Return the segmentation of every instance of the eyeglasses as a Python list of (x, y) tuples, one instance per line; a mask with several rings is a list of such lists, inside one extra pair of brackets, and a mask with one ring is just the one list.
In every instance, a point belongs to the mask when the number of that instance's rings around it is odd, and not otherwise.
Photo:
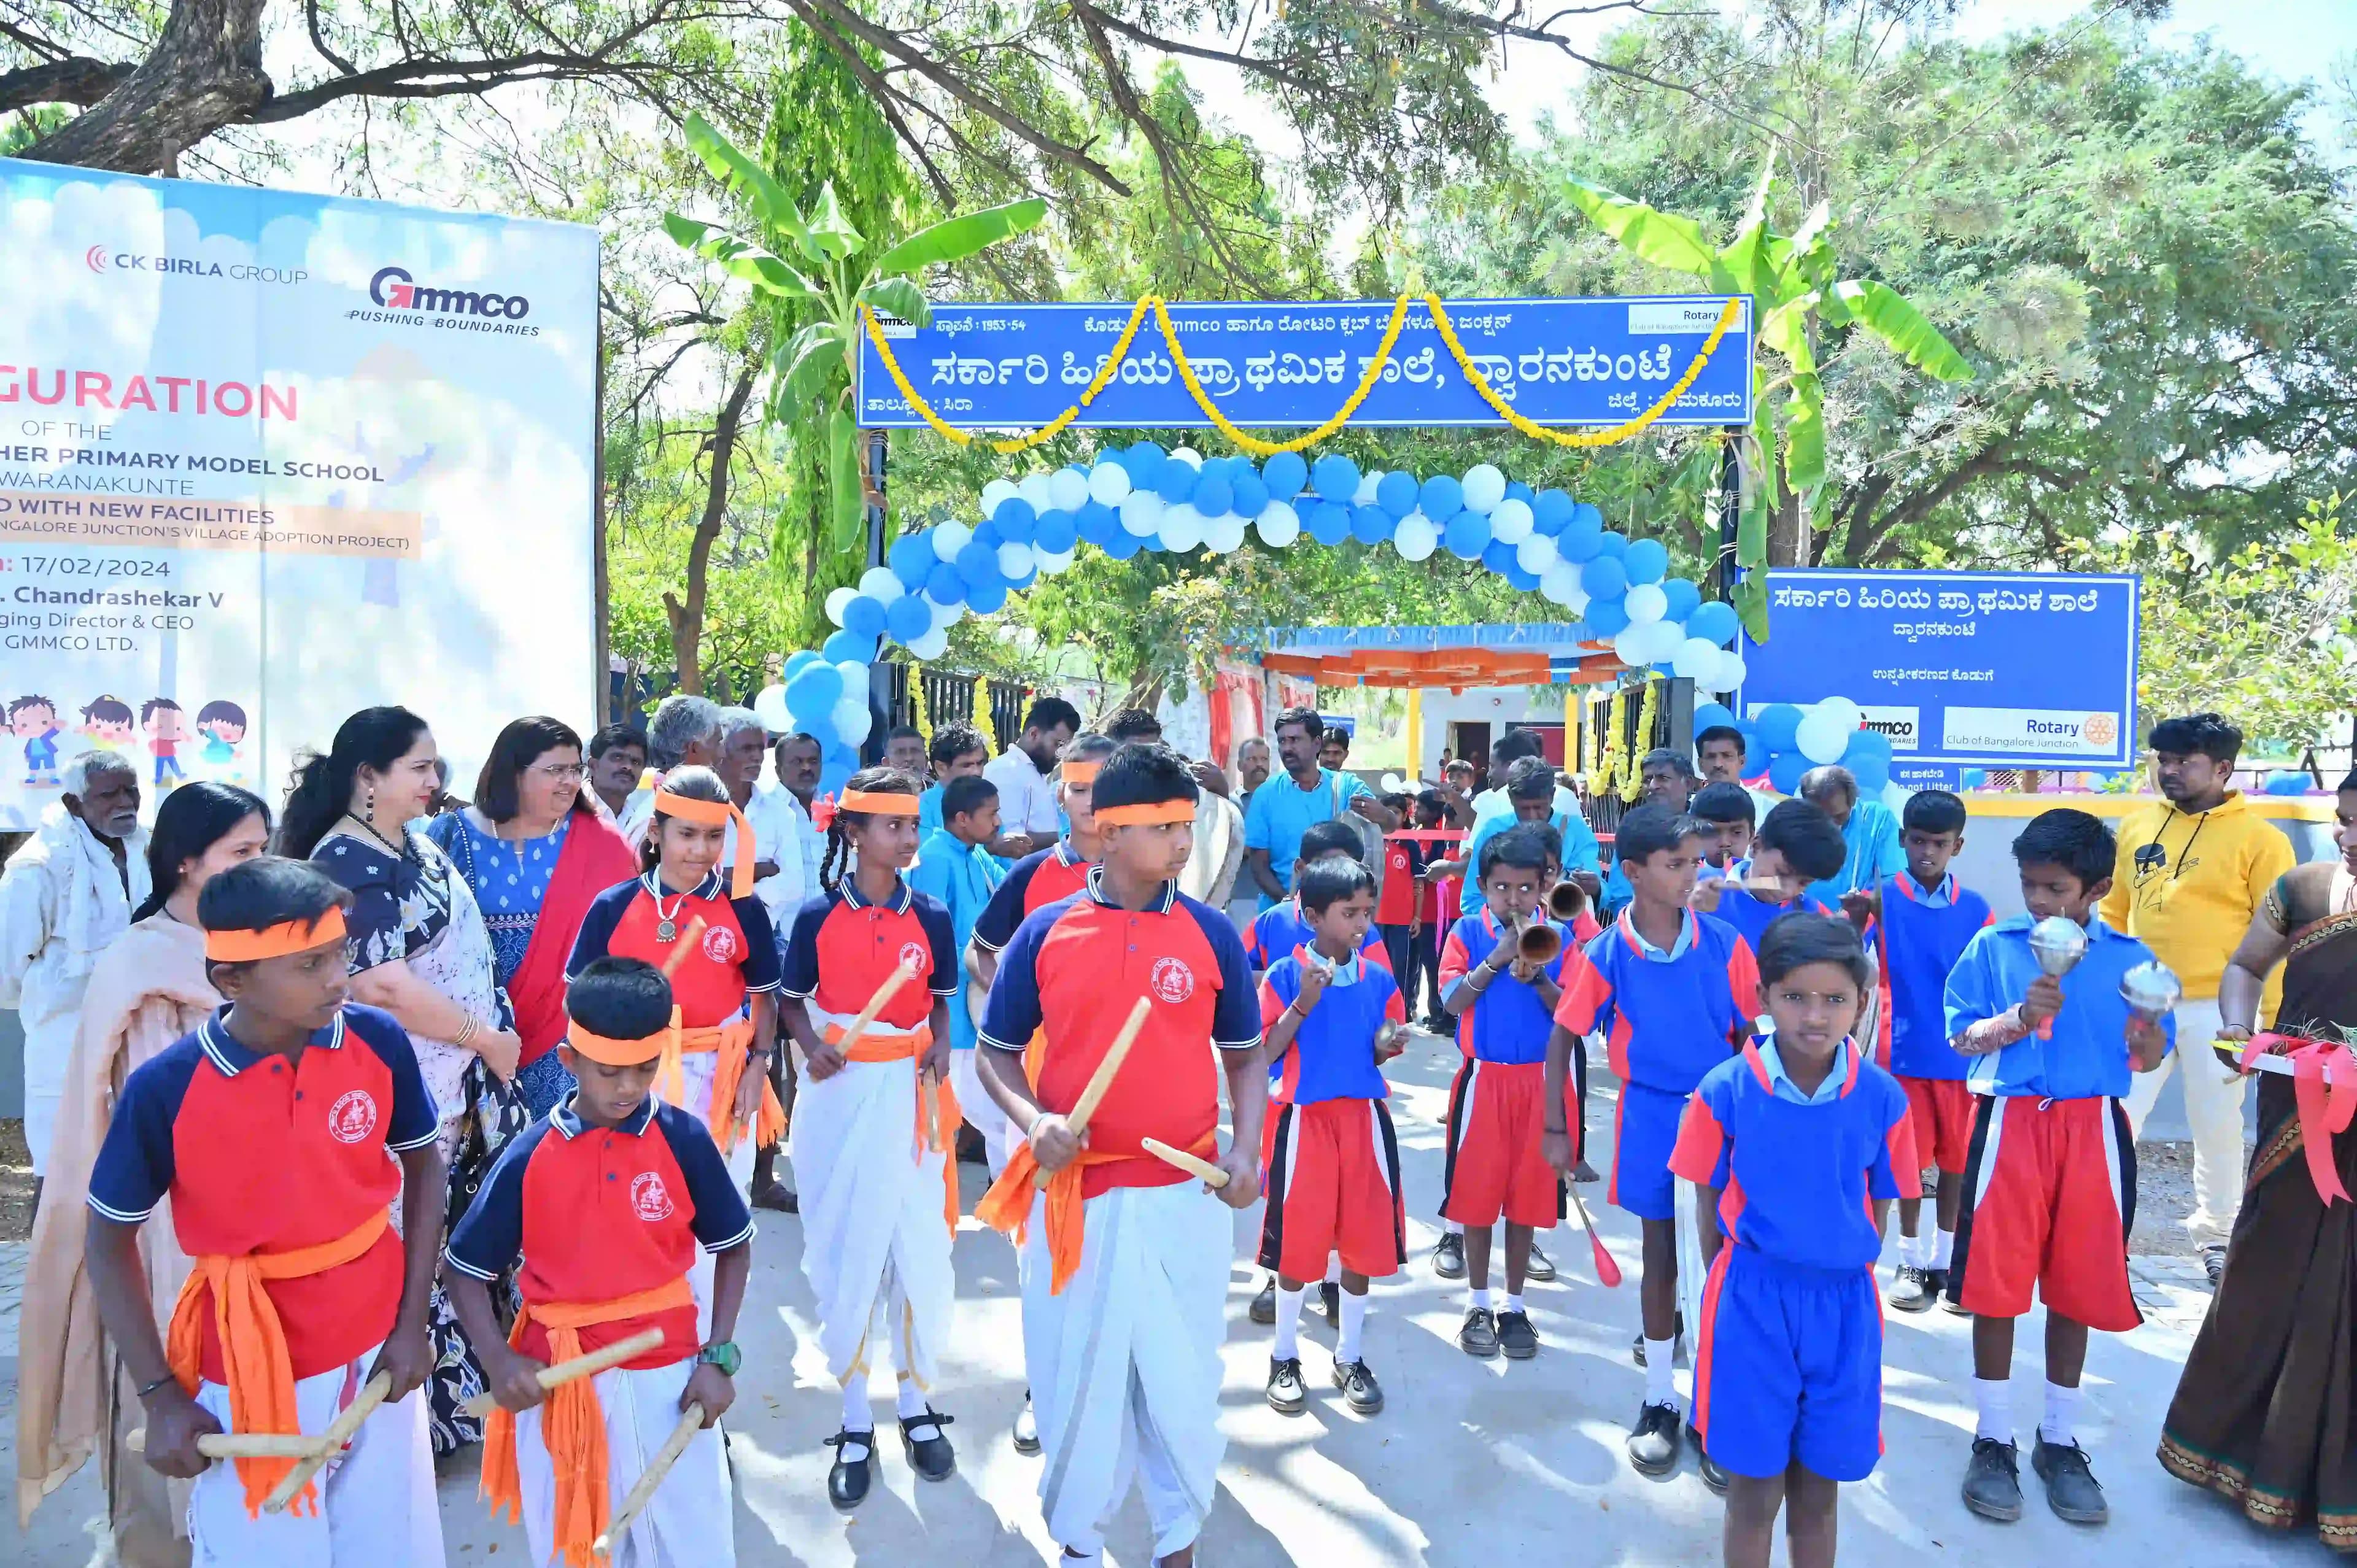
[(585, 768), (580, 763), (568, 764), (536, 764), (525, 770), (553, 782), (579, 782), (585, 776)]

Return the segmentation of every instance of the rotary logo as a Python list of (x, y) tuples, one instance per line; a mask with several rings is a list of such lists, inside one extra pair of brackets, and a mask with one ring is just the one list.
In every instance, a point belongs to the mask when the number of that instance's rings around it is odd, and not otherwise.
[(653, 1172), (642, 1172), (632, 1179), (630, 1193), (634, 1211), (642, 1221), (654, 1222), (670, 1218), (674, 1212), (674, 1207), (660, 1175)]
[(705, 958), (717, 964), (728, 964), (737, 958), (739, 946), (737, 935), (734, 929), (724, 925), (713, 925), (707, 927), (700, 943)]
[(333, 1103), (328, 1113), (328, 1127), (330, 1135), (338, 1141), (349, 1144), (360, 1143), (374, 1131), (378, 1123), (378, 1110), (373, 1099), (367, 1091), (356, 1090), (345, 1093)]
[(1195, 978), (1190, 967), (1178, 958), (1166, 957), (1157, 961), (1150, 971), (1149, 984), (1153, 992), (1165, 1002), (1174, 1004), (1183, 1003), (1191, 997), (1195, 989)]
[(900, 966), (912, 969), (921, 974), (930, 969), (930, 955), (926, 946), (911, 940), (902, 946), (899, 954), (899, 962)]
[(2091, 745), (2101, 747), (2108, 747), (2116, 740), (2118, 734), (2117, 715), (2107, 713), (2096, 713), (2089, 715), (2082, 725), (2083, 737)]

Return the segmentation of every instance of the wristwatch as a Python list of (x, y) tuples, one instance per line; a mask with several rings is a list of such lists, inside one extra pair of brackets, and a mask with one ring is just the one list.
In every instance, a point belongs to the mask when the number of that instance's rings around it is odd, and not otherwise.
[(725, 1375), (733, 1378), (740, 1369), (742, 1362), (741, 1350), (735, 1341), (730, 1340), (706, 1345), (701, 1349), (695, 1359), (697, 1362), (713, 1365)]

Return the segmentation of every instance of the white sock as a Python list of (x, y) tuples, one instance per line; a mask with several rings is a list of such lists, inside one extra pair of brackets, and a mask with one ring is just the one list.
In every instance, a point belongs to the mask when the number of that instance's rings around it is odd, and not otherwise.
[(1461, 1238), (1466, 1231), (1463, 1223), (1453, 1220), (1444, 1220), (1444, 1229), (1446, 1233), (1458, 1236)]
[(1649, 1339), (1645, 1340), (1646, 1360), (1646, 1403), (1675, 1407), (1677, 1403), (1674, 1380), (1674, 1341), (1671, 1339)]
[(1340, 1302), (1340, 1322), (1334, 1359), (1338, 1364), (1349, 1364), (1361, 1359), (1361, 1337), (1368, 1304), (1366, 1294), (1353, 1294), (1344, 1291)]
[(929, 1403), (912, 1378), (902, 1376), (899, 1382), (895, 1413), (902, 1419), (911, 1419), (925, 1414), (929, 1408)]
[(1272, 1355), (1277, 1360), (1294, 1359), (1298, 1357), (1297, 1328), (1306, 1296), (1306, 1290), (1287, 1290), (1280, 1284), (1276, 1292), (1275, 1305), (1276, 1311)]
[(2040, 1426), (2040, 1434), (2049, 1444), (2068, 1446), (2075, 1444), (2074, 1420), (2081, 1400), (2081, 1389), (2074, 1387), (2064, 1387), (2049, 1380), (2045, 1386), (2045, 1412)]
[(1519, 1293), (1510, 1292), (1505, 1296), (1505, 1310), (1509, 1312), (1522, 1313), (1526, 1311), (1523, 1296)]
[(1491, 1292), (1486, 1288), (1469, 1288), (1469, 1297), (1471, 1309), (1491, 1310), (1492, 1305)]
[[(856, 1376), (843, 1389), (843, 1427), (845, 1431), (856, 1433), (873, 1433), (874, 1419), (864, 1378)], [(856, 1457), (845, 1451), (844, 1457)]]
[(2008, 1380), (1986, 1380), (1975, 1378), (1974, 1386), (1977, 1414), (1975, 1436), (2009, 1444), (2014, 1441), (2014, 1428), (2010, 1406), (2010, 1385)]
[(1899, 1249), (1900, 1260), (1903, 1266), (1922, 1269), (1932, 1267), (1933, 1244), (1930, 1235), (1921, 1233), (1910, 1235), (1901, 1233)]
[(1936, 1238), (1931, 1267), (1945, 1272), (1952, 1264), (1955, 1233), (1953, 1230), (1941, 1229), (1936, 1231)]

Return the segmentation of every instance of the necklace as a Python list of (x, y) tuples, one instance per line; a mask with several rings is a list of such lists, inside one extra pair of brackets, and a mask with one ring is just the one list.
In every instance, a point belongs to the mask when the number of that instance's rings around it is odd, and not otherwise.
[(676, 940), (679, 933), (677, 917), (693, 893), (683, 893), (677, 896), (672, 908), (668, 912), (664, 910), (662, 895), (658, 892), (652, 895), (658, 919), (655, 934), (658, 941), (668, 944)]
[(347, 811), (344, 818), (362, 829), (369, 836), (397, 856), (406, 856), (406, 844), (397, 844), (378, 831), (372, 823), (356, 814)]

